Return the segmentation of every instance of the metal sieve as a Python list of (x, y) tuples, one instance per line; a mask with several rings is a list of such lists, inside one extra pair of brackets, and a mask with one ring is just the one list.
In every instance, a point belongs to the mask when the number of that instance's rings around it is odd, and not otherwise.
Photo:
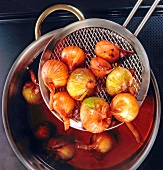
[[(74, 45), (79, 47), (83, 49), (86, 53), (86, 59), (83, 67), (89, 68), (89, 64), (92, 57), (96, 57), (94, 52), (95, 44), (101, 40), (108, 40), (119, 45), (119, 47), (126, 50), (130, 50), (135, 51), (135, 54), (130, 55), (129, 57), (125, 57), (119, 60), (122, 67), (135, 70), (134, 82), (134, 86), (136, 90), (136, 97), (140, 105), (141, 105), (145, 98), (147, 94), (149, 86), (150, 80), (150, 68), (148, 58), (146, 53), (143, 47), (139, 41), (136, 37), (140, 31), (159, 2), (158, 0), (155, 1), (137, 29), (134, 34), (125, 28), (138, 8), (142, 1), (139, 0), (122, 26), (114, 22), (107, 20), (96, 18), (86, 19), (71, 24), (62, 29), (50, 41), (44, 51), (41, 58), (39, 68), (39, 82), (42, 95), (46, 104), (49, 108), (49, 97), (50, 99), (49, 91), (44, 84), (40, 73), (43, 65), (47, 60), (52, 59), (56, 59), (60, 60), (60, 56), (63, 49), (67, 46)], [(108, 102), (110, 102), (111, 98), (106, 91), (105, 86), (105, 79), (98, 78), (97, 81), (97, 89), (94, 95), (103, 98)], [(77, 129), (84, 130), (80, 121), (78, 122), (70, 119), (70, 126)], [(115, 128), (122, 123), (114, 123), (109, 129)], [(61, 120), (62, 120), (57, 113), (53, 112), (54, 115)], [(56, 89), (59, 91), (65, 90), (65, 88)]]

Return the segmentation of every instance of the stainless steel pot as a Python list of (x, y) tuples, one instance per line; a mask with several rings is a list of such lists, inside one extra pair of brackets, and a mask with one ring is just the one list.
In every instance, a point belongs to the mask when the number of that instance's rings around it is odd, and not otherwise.
[[(5, 131), (10, 144), (13, 149), (15, 153), (26, 168), (31, 170), (38, 169), (42, 170), (45, 169), (73, 169), (74, 167), (77, 169), (83, 168), (73, 165), (59, 163), (46, 157), (42, 155), (39, 150), (36, 150), (37, 144), (31, 131), (33, 125), (31, 122), (31, 117), (29, 116), (31, 109), (42, 111), (42, 112), (46, 110), (41, 110), (43, 106), (30, 106), (24, 101), (21, 93), (22, 87), (24, 83), (27, 72), (27, 67), (39, 62), (37, 59), (53, 36), (57, 35), (60, 30), (55, 30), (43, 36), (42, 36), (37, 40), (30, 44), (20, 55), (14, 63), (9, 73), (4, 87), (2, 103), (2, 114)], [(161, 107), (159, 90), (154, 76), (151, 70), (150, 72), (151, 74), (150, 83), (150, 87), (148, 91), (147, 97), (151, 95), (154, 101), (154, 110), (151, 110), (150, 112), (152, 116), (152, 122), (149, 130), (143, 144), (139, 146), (135, 153), (131, 155), (126, 159), (121, 162), (116, 164), (113, 168), (114, 170), (118, 169), (135, 169), (139, 167), (150, 151), (153, 145), (156, 138), (159, 127), (161, 111)], [(117, 130), (122, 131), (124, 127), (123, 125)], [(39, 117), (33, 120), (41, 121)], [(137, 144), (131, 142), (132, 147)], [(79, 133), (76, 129), (74, 133), (79, 134)], [(84, 159), (84, 155), (81, 155), (82, 159)], [(108, 164), (107, 169), (111, 169)], [(44, 105), (43, 108), (47, 108)], [(39, 116), (41, 117), (41, 112)]]

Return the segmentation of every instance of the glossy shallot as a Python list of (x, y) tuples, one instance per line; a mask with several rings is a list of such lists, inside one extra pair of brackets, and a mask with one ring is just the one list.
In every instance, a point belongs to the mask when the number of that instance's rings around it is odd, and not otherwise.
[(92, 133), (100, 133), (104, 131), (108, 128), (111, 123), (112, 115), (111, 113), (109, 104), (103, 99), (98, 97), (88, 97), (90, 98), (86, 98), (82, 103), (80, 109), (80, 117), (83, 127), (88, 131)]
[(61, 54), (61, 61), (62, 61), (67, 64), (68, 67), (70, 71), (72, 71), (76, 68), (75, 67), (80, 65), (84, 63), (86, 56), (83, 50), (77, 46), (68, 46), (64, 48)]
[(81, 101), (86, 97), (87, 97), (93, 94), (95, 89), (96, 83), (95, 77), (94, 76), (90, 70), (85, 68), (77, 68), (71, 73), (67, 82), (67, 90), (70, 96), (75, 99)]
[(134, 54), (134, 51), (126, 50), (119, 48), (118, 45), (111, 42), (107, 40), (102, 40), (98, 42), (95, 47), (95, 51), (94, 49), (96, 55), (101, 58), (102, 58), (111, 63), (112, 63), (116, 62), (119, 58), (133, 54)]
[(101, 58), (97, 57), (93, 58), (92, 58), (90, 62), (90, 68), (93, 74), (96, 76), (101, 78), (106, 76), (110, 71), (112, 68), (111, 64), (110, 64), (105, 60)]
[(41, 74), (44, 84), (47, 86), (51, 93), (54, 93), (55, 92), (55, 88), (62, 87), (66, 85), (69, 74), (68, 73), (68, 69), (66, 65), (62, 62), (58, 60), (53, 59), (49, 59), (51, 60), (46, 61), (43, 66), (41, 70)]
[(67, 92), (58, 92), (54, 94), (51, 93), (50, 100), (50, 110), (53, 110), (57, 112), (62, 119), (64, 123), (64, 127), (66, 131), (69, 128), (70, 124), (70, 119), (72, 116), (73, 110), (75, 106), (75, 101), (71, 98)]
[(135, 95), (136, 91), (135, 93), (134, 83), (134, 79), (130, 71), (127, 69), (120, 66), (116, 66), (118, 67), (113, 68), (108, 75), (106, 79), (106, 90), (109, 95), (114, 96), (119, 93), (124, 92), (128, 92), (132, 94), (133, 95)]

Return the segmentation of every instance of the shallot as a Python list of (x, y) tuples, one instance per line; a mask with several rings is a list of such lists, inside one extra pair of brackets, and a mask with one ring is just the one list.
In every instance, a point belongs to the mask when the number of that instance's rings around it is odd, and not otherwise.
[(75, 99), (81, 101), (86, 97), (87, 97), (93, 94), (96, 85), (96, 81), (94, 76), (90, 70), (85, 68), (78, 68), (74, 70), (70, 75), (67, 82), (67, 90), (70, 96)]
[(90, 62), (90, 68), (91, 70), (94, 75), (101, 78), (106, 76), (106, 73), (107, 75), (110, 71), (112, 67), (107, 61), (101, 58), (97, 57), (93, 58), (92, 58)]
[(76, 68), (75, 67), (80, 65), (84, 63), (86, 56), (83, 50), (77, 46), (68, 46), (64, 48), (61, 54), (61, 61), (62, 61), (68, 65), (70, 71), (72, 71)]
[(62, 62), (58, 60), (53, 59), (49, 59), (51, 60), (46, 61), (43, 66), (41, 72), (42, 78), (45, 85), (47, 86), (51, 93), (54, 93), (55, 92), (55, 88), (62, 87), (66, 85), (69, 74), (68, 73), (68, 69), (66, 65)]
[(102, 40), (98, 42), (95, 47), (95, 51), (94, 49), (96, 55), (99, 57), (104, 59), (111, 63), (114, 63), (115, 62), (121, 57), (127, 56), (131, 54), (134, 54), (134, 51), (126, 50), (119, 48), (118, 45), (111, 42), (107, 40)]
[(84, 99), (81, 105), (80, 110), (80, 117), (83, 127), (88, 131), (94, 133), (100, 133), (107, 129), (111, 123), (112, 115), (110, 110), (110, 106), (104, 99), (97, 97), (87, 97), (89, 98)]
[(124, 92), (128, 92), (132, 94), (133, 95), (135, 95), (136, 91), (135, 93), (134, 80), (134, 79), (130, 71), (127, 69), (120, 66), (116, 66), (118, 67), (113, 68), (111, 72), (108, 75), (106, 79), (106, 91), (107, 91), (109, 95), (114, 96), (119, 93)]
[(116, 95), (112, 100), (110, 105), (111, 107), (111, 111), (114, 117), (121, 122), (130, 122), (134, 120), (137, 116), (139, 112), (139, 106), (138, 102), (134, 96), (128, 93), (120, 93)]
[(64, 124), (64, 127), (66, 131), (69, 128), (70, 124), (70, 119), (72, 116), (73, 110), (75, 106), (75, 101), (71, 98), (67, 92), (58, 92), (54, 94), (51, 93), (50, 96), (50, 106), (49, 104), (50, 110), (52, 110), (56, 111), (63, 120)]
[(48, 155), (57, 158), (55, 159), (60, 159), (64, 161), (69, 161), (74, 158), (74, 157), (76, 154), (76, 149), (75, 144), (68, 140), (66, 136), (57, 136), (59, 137), (54, 137), (49, 139), (45, 146), (45, 150)]
[(39, 85), (36, 77), (33, 71), (34, 70), (29, 69), (31, 81), (26, 82), (24, 86), (23, 85), (22, 93), (25, 100), (30, 104), (38, 104), (42, 102), (43, 102), (42, 96), (41, 94)]
[(77, 142), (76, 144), (78, 149), (81, 149), (93, 151), (94, 156), (99, 160), (102, 160), (106, 155), (110, 151), (111, 151), (115, 144), (115, 140), (114, 136), (110, 134), (107, 132), (103, 132), (101, 133), (93, 134), (90, 140), (90, 143), (88, 144), (84, 144), (81, 142)]
[(56, 132), (56, 128), (52, 123), (45, 121), (41, 122), (38, 122), (40, 123), (36, 124), (32, 130), (35, 137), (37, 139), (43, 141), (41, 140), (46, 140), (50, 138), (50, 136), (54, 135)]

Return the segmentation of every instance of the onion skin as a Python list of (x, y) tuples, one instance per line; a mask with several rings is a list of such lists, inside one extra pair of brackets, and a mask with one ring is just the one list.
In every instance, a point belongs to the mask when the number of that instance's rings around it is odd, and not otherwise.
[(87, 97), (93, 94), (96, 85), (96, 81), (94, 76), (91, 71), (85, 68), (77, 68), (71, 73), (67, 82), (67, 90), (70, 96), (76, 100), (81, 101), (86, 97)]
[(106, 40), (102, 40), (100, 41), (96, 44), (95, 49), (94, 51), (97, 56), (104, 59), (109, 62), (112, 63), (116, 62), (119, 58), (130, 55), (130, 54), (134, 54), (135, 53), (134, 51), (126, 50), (119, 48), (118, 45)]
[(102, 78), (106, 76), (106, 74), (108, 74), (112, 68), (112, 66), (105, 60), (101, 58), (97, 57), (93, 58), (92, 58), (90, 62), (90, 68), (93, 74), (98, 77)]
[(66, 65), (62, 62), (58, 60), (52, 59), (47, 61), (46, 61), (43, 66), (41, 72), (42, 78), (45, 85), (47, 86), (51, 93), (54, 93), (55, 92), (55, 88), (57, 88), (62, 87), (66, 85), (69, 74), (68, 73), (68, 69)]
[(70, 124), (70, 119), (72, 116), (73, 110), (75, 106), (75, 101), (71, 98), (67, 92), (58, 92), (53, 95), (51, 92), (50, 103), (50, 110), (53, 110), (57, 112), (63, 120), (64, 122), (64, 127), (66, 131), (69, 128)]
[(106, 79), (106, 90), (109, 95), (114, 96), (122, 92), (130, 92), (133, 96), (135, 93), (135, 89), (133, 85), (133, 80), (134, 80), (132, 75), (130, 71), (127, 69), (120, 66), (116, 67), (115, 67), (108, 75)]
[(137, 116), (139, 112), (139, 106), (138, 102), (134, 96), (128, 93), (119, 93), (121, 94), (117, 94), (112, 100), (110, 105), (111, 107), (111, 111), (114, 117), (121, 122), (130, 122), (134, 120)]
[(100, 133), (107, 129), (109, 126), (111, 122), (112, 115), (111, 113), (109, 104), (103, 99), (98, 97), (90, 97), (85, 99), (84, 99), (81, 105), (80, 110), (80, 117), (83, 127), (88, 131), (92, 133)]
[(76, 68), (75, 67), (80, 65), (84, 63), (86, 56), (83, 50), (77, 46), (68, 46), (64, 48), (61, 54), (61, 61), (62, 61), (66, 64), (68, 65), (70, 71), (72, 71)]

